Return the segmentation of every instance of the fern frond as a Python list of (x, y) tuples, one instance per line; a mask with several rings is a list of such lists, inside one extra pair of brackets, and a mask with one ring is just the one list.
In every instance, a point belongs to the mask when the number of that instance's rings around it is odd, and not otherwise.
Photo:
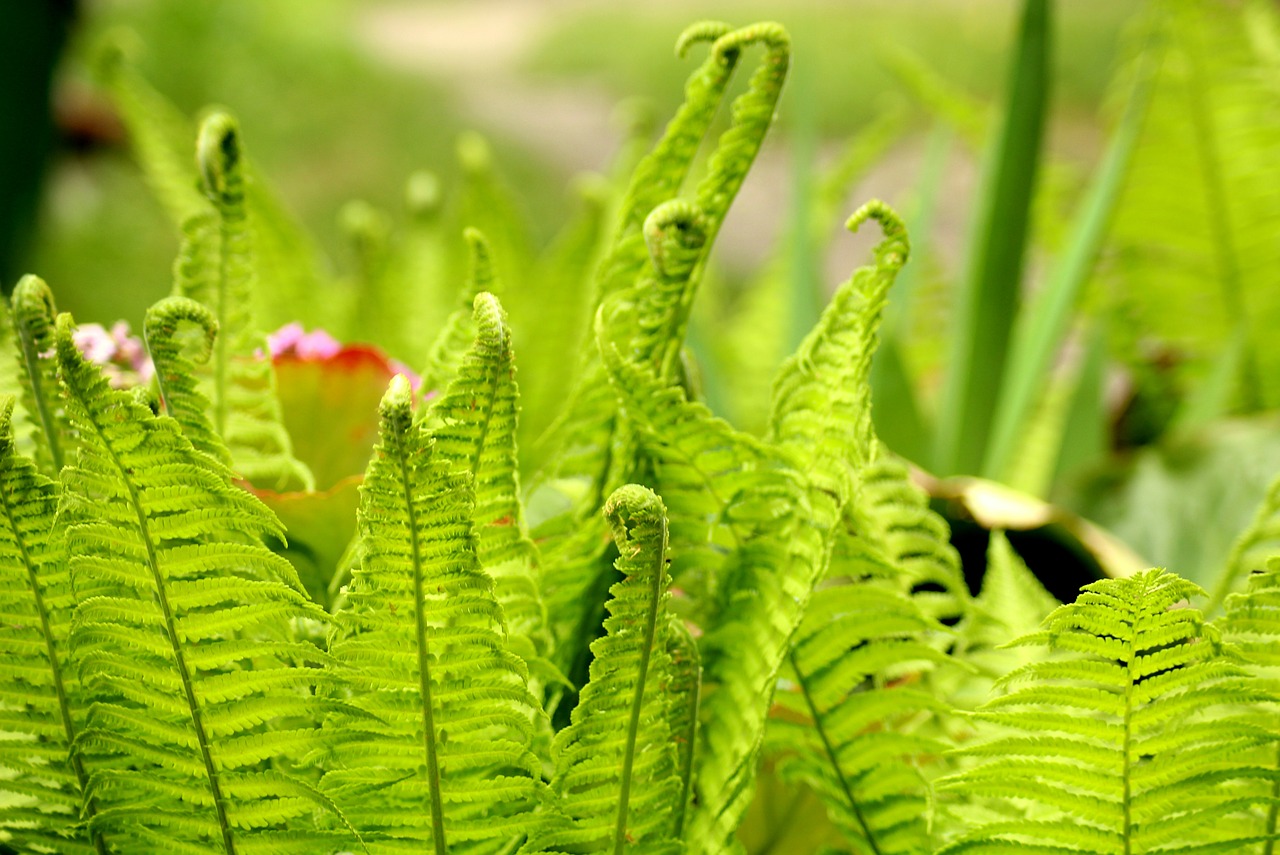
[(498, 294), (502, 292), (502, 284), (494, 269), (492, 249), (485, 235), (476, 228), (466, 228), (463, 234), (469, 250), (470, 264), (468, 277), (457, 298), (457, 304), (431, 346), (426, 363), (422, 369), (420, 391), (423, 397), (446, 390), (457, 375), (459, 368), (477, 333), (473, 315), (475, 299), (482, 293)]
[(972, 767), (938, 783), (943, 789), (994, 802), (1009, 818), (980, 825), (941, 850), (944, 854), (988, 852), (1019, 846), (1031, 851), (1114, 853), (1237, 851), (1258, 839), (1238, 815), (1268, 800), (1273, 772), (1250, 761), (1251, 753), (1276, 746), (1276, 734), (1249, 721), (1248, 706), (1272, 699), (1261, 685), (1251, 680), (1197, 609), (1172, 607), (1203, 592), (1195, 585), (1163, 570), (1148, 570), (1126, 579), (1108, 579), (1086, 586), (1075, 603), (1055, 609), (1038, 632), (1021, 640), (1048, 648), (1058, 658), (1034, 662), (1010, 672), (999, 685), (1009, 690), (975, 715), (999, 734), (958, 750), (958, 757), (972, 759)]
[(919, 675), (948, 660), (930, 637), (944, 631), (898, 588), (892, 567), (871, 568), (868, 577), (845, 576), (816, 590), (788, 655), (790, 686), (776, 695), (777, 712), (770, 724), (769, 739), (773, 748), (789, 753), (779, 767), (784, 778), (804, 780), (817, 793), (856, 851), (870, 853), (916, 853), (930, 850), (927, 788), (919, 767), (942, 753), (942, 743), (923, 728), (932, 717), (947, 712), (945, 703), (919, 684)]
[(313, 749), (319, 707), (312, 692), (324, 672), (306, 666), (323, 658), (312, 645), (294, 640), (289, 626), (297, 620), (324, 620), (324, 614), (308, 600), (290, 564), (261, 545), (265, 536), (284, 537), (276, 518), (252, 496), (229, 483), (224, 467), (194, 449), (173, 419), (155, 416), (130, 393), (111, 389), (96, 367), (84, 361), (73, 342), (70, 316), (59, 316), (55, 346), (70, 415), (82, 441), (75, 461), (64, 468), (58, 524), (65, 526), (70, 572), (77, 602), (71, 638), (88, 712), (74, 747), (88, 774), (87, 796), (99, 804), (89, 826), (125, 851), (313, 852), (329, 835), (314, 831), (314, 815), (325, 806), (285, 773), (291, 761)]
[(779, 671), (814, 584), (825, 567), (826, 550), (823, 533), (814, 527), (808, 495), (785, 456), (713, 417), (703, 405), (688, 401), (680, 388), (660, 384), (651, 369), (624, 361), (615, 346), (604, 347), (606, 363), (624, 412), (640, 431), (644, 448), (652, 461), (655, 479), (671, 504), (674, 574), (682, 586), (719, 602), (704, 620), (711, 628), (704, 640), (706, 680), (709, 686), (701, 715), (703, 740), (695, 762), (696, 806), (685, 835), (692, 852), (724, 852), (752, 796), (765, 722)]
[(1268, 486), (1267, 492), (1249, 524), (1237, 537), (1222, 565), (1217, 571), (1211, 595), (1204, 611), (1211, 616), (1221, 607), (1231, 593), (1239, 588), (1243, 579), (1252, 571), (1264, 568), (1271, 556), (1280, 555), (1280, 476)]
[(197, 158), (204, 191), (217, 216), (199, 215), (184, 223), (185, 241), (175, 268), (175, 293), (205, 305), (216, 319), (218, 331), (208, 368), (204, 372), (208, 383), (215, 431), (226, 441), (236, 472), (257, 486), (279, 491), (314, 488), (314, 480), (306, 466), (293, 457), (291, 441), (284, 427), (275, 388), (275, 374), (268, 358), (265, 337), (253, 328), (250, 318), (250, 300), (254, 275), (252, 233), (247, 220), (241, 146), (237, 124), (226, 112), (211, 114), (202, 125), (197, 144)]
[(60, 531), (54, 531), (57, 485), (39, 472), (32, 463), (16, 453), (12, 430), (13, 398), (0, 398), (0, 586), (4, 604), (0, 611), (0, 838), (31, 851), (106, 854), (105, 844), (100, 835), (89, 836), (78, 826), (87, 778), (83, 765), (70, 751), (83, 716), (77, 676), (70, 662), (68, 639), (74, 600)]
[(20, 379), (22, 384), (24, 408), (37, 429), (33, 432), (36, 463), (45, 474), (55, 477), (75, 447), (75, 435), (66, 416), (57, 379), (56, 364), (54, 358), (54, 323), (57, 313), (52, 292), (42, 279), (33, 275), (26, 275), (19, 280), (11, 297), (11, 317), (21, 362)]
[(693, 781), (700, 733), (699, 718), (702, 690), (702, 662), (696, 641), (682, 620), (672, 617), (668, 631), (669, 678), (666, 686), (669, 730), (677, 752), (677, 769), (682, 788), (674, 810), (671, 824), (673, 837), (682, 840), (693, 793)]
[(23, 350), (12, 321), (8, 299), (0, 299), (0, 398), (13, 398), (13, 414), (10, 420), (16, 450), (20, 454), (32, 457), (35, 453), (35, 441), (33, 434), (36, 429), (21, 403), (25, 389), (23, 379), (26, 365)]
[(525, 665), (508, 647), (501, 608), (477, 557), (473, 493), (468, 473), (458, 471), (412, 418), (412, 392), (403, 375), (394, 377), (380, 408), (380, 438), (360, 492), (361, 566), (354, 571), (345, 606), (335, 617), (337, 633), (329, 649), (346, 668), (356, 713), (334, 712), (324, 724), (336, 741), (322, 786), (362, 832), (371, 852), (502, 852), (538, 827), (535, 812), (544, 798), (538, 759), (529, 750), (539, 706), (530, 693)]
[(592, 643), (590, 677), (572, 714), (572, 724), (557, 735), (554, 746), (556, 773), (551, 784), (571, 825), (552, 833), (542, 847), (554, 851), (681, 853), (683, 848), (673, 833), (671, 814), (682, 792), (665, 688), (672, 668), (668, 651), (669, 616), (666, 609), (670, 579), (666, 567), (667, 524), (664, 505), (654, 493), (636, 485), (625, 485), (612, 494), (604, 509), (620, 553), (616, 566), (624, 578), (611, 587), (605, 622), (606, 635)]
[[(458, 138), (456, 148), (461, 180), (458, 195), (457, 221), (484, 234), (491, 247), (491, 264), (498, 279), (513, 286), (512, 297), (529, 292), (528, 279), (533, 264), (533, 251), (530, 225), (518, 199), (499, 174), (489, 142), (480, 134), (472, 131), (464, 133)], [(479, 282), (478, 291), (494, 291), (491, 286)]]
[[(858, 471), (871, 460), (876, 450), (871, 415), (869, 373), (888, 290), (908, 256), (909, 247), (903, 222), (887, 205), (875, 200), (860, 208), (846, 224), (851, 231), (871, 217), (879, 221), (885, 236), (875, 249), (875, 266), (861, 268), (836, 293), (819, 322), (794, 355), (785, 361), (775, 381), (770, 439), (792, 450), (804, 462), (804, 470), (818, 488), (836, 497), (835, 512), (853, 498)], [(821, 524), (831, 526), (835, 520), (824, 520)]]
[(167, 297), (148, 308), (144, 321), (144, 335), (146, 346), (154, 364), (163, 411), (179, 423), (183, 433), (195, 448), (227, 467), (231, 465), (230, 453), (215, 432), (208, 416), (209, 401), (199, 390), (195, 375), (197, 363), (205, 363), (210, 357), (218, 330), (213, 314), (203, 305), (186, 297)]
[[(1003, 531), (992, 531), (988, 548), (986, 570), (976, 602), (979, 618), (973, 627), (971, 637), (975, 643), (991, 648), (998, 647), (1011, 640), (1034, 632), (1041, 621), (1061, 605), (1044, 587), (1011, 546)], [(1010, 660), (1002, 672), (1014, 666), (1028, 664), (1033, 658), (1032, 652), (1021, 646), (1004, 650), (1004, 659)]]
[[(1265, 570), (1250, 574), (1246, 591), (1232, 595), (1225, 600), (1225, 612), (1220, 624), (1225, 639), (1237, 647), (1252, 673), (1274, 694), (1280, 697), (1280, 648), (1276, 643), (1280, 635), (1280, 562), (1273, 558), (1267, 562)], [(1257, 827), (1269, 840), (1267, 852), (1273, 851), (1280, 829), (1280, 744), (1270, 749), (1264, 762), (1274, 775), (1270, 790), (1271, 802)], [(1277, 726), (1277, 705), (1270, 704), (1256, 708), (1257, 723), (1274, 731), (1280, 730)]]
[(519, 392), (516, 381), (510, 329), (504, 310), (495, 296), (483, 292), (476, 296), (473, 324), (478, 333), (470, 350), (466, 353), (446, 394), (433, 403), (428, 423), (437, 451), (474, 477), (474, 524), (477, 537), (477, 553), (482, 569), (495, 581), (494, 593), (503, 610), (511, 647), (529, 663), (550, 656), (552, 643), (540, 592), (541, 583), (540, 560), (537, 548), (529, 538), (520, 493), (516, 440)]

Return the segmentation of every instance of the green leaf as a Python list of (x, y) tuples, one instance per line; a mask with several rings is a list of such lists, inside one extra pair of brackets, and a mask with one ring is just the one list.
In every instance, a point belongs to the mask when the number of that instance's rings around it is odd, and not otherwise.
[(1050, 0), (1025, 0), (1013, 69), (1010, 77), (1002, 125), (986, 160), (984, 181), (964, 281), (956, 297), (956, 322), (942, 398), (934, 463), (940, 474), (975, 473), (981, 468), (989, 437), (998, 391), (1005, 375), (1010, 335), (1017, 313), (1019, 290), (1048, 96), (1051, 10)]

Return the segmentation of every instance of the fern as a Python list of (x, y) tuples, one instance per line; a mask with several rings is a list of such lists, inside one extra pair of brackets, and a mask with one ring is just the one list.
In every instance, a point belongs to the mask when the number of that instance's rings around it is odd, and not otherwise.
[(14, 413), (10, 421), (15, 447), (20, 454), (31, 456), (35, 454), (35, 441), (33, 434), (35, 427), (28, 418), (20, 402), (24, 394), (23, 376), (26, 364), (22, 347), (14, 327), (8, 299), (0, 300), (0, 398), (5, 397), (13, 399)]
[(19, 375), (22, 383), (24, 408), (36, 427), (33, 433), (36, 463), (47, 475), (56, 476), (75, 446), (74, 432), (69, 425), (60, 398), (53, 355), (54, 346), (53, 325), (57, 312), (52, 293), (44, 281), (35, 276), (26, 275), (17, 283), (11, 298), (11, 312), (21, 364)]
[(591, 675), (572, 714), (572, 723), (556, 736), (556, 772), (552, 785), (571, 824), (542, 842), (543, 850), (606, 852), (682, 852), (669, 814), (681, 789), (665, 690), (671, 669), (668, 636), (666, 548), (667, 532), (665, 507), (654, 493), (632, 484), (615, 491), (604, 508), (620, 552), (616, 567), (625, 577), (611, 587), (605, 636), (592, 643)]
[[(168, 297), (149, 308), (144, 321), (144, 335), (147, 348), (153, 360), (163, 411), (178, 422), (184, 434), (194, 447), (225, 466), (231, 466), (230, 453), (216, 433), (208, 416), (209, 402), (199, 390), (195, 378), (195, 362), (205, 362), (210, 357), (218, 330), (212, 313), (201, 304), (184, 297)], [(184, 325), (190, 325), (196, 328), (190, 335), (185, 335)], [(193, 357), (187, 357), (186, 349), (193, 345)]]
[(845, 576), (816, 591), (788, 655), (787, 673), (794, 688), (777, 693), (775, 718), (770, 724), (770, 741), (775, 749), (786, 752), (780, 771), (785, 778), (802, 780), (816, 791), (856, 851), (874, 853), (914, 853), (929, 850), (927, 788), (918, 767), (941, 753), (944, 743), (923, 728), (930, 716), (948, 712), (945, 703), (919, 682), (919, 672), (947, 660), (929, 640), (944, 629), (921, 611), (894, 583), (895, 568), (864, 566), (866, 577)]
[(154, 416), (128, 392), (111, 390), (95, 366), (86, 363), (74, 346), (70, 316), (59, 317), (55, 347), (70, 414), (82, 441), (76, 460), (65, 468), (58, 524), (65, 527), (70, 574), (77, 602), (71, 638), (87, 712), (74, 748), (88, 775), (87, 797), (98, 803), (88, 827), (125, 851), (313, 852), (325, 836), (312, 831), (313, 816), (325, 804), (307, 786), (286, 774), (289, 758), (304, 754), (314, 738), (311, 723), (320, 710), (311, 692), (323, 672), (305, 666), (322, 658), (313, 646), (291, 639), (289, 623), (302, 619), (323, 620), (323, 613), (309, 603), (290, 565), (260, 544), (263, 536), (283, 536), (272, 514), (248, 494), (228, 483), (228, 472), (209, 456), (197, 453), (170, 418)]
[(70, 752), (79, 726), (79, 682), (69, 662), (68, 638), (74, 601), (61, 534), (52, 528), (57, 500), (57, 486), (15, 451), (12, 430), (13, 398), (0, 399), (0, 587), (4, 601), (0, 625), (0, 753), (0, 838), (32, 851), (107, 853), (102, 835), (85, 836), (78, 827), (87, 778), (82, 762)]
[(529, 748), (539, 707), (529, 691), (526, 667), (507, 645), (502, 610), (477, 557), (474, 497), (469, 473), (458, 471), (411, 416), (412, 393), (403, 375), (396, 375), (380, 407), (380, 439), (362, 487), (360, 512), (361, 566), (354, 572), (345, 607), (335, 616), (337, 631), (330, 648), (350, 684), (352, 712), (334, 712), (324, 723), (333, 741), (322, 786), (360, 829), (371, 852), (502, 852), (538, 826), (533, 813), (544, 799), (539, 763)]
[(1230, 593), (1237, 589), (1250, 571), (1263, 568), (1269, 557), (1280, 552), (1280, 477), (1269, 485), (1266, 494), (1249, 525), (1242, 531), (1233, 544), (1221, 567), (1217, 570), (1211, 595), (1205, 610), (1211, 615), (1220, 608)]
[[(1251, 672), (1261, 680), (1269, 691), (1280, 698), (1280, 659), (1275, 642), (1280, 633), (1280, 568), (1275, 560), (1270, 560), (1265, 570), (1250, 575), (1246, 592), (1231, 595), (1226, 601), (1221, 626), (1225, 638), (1238, 647)], [(1265, 855), (1273, 854), (1280, 825), (1280, 745), (1270, 748), (1265, 764), (1272, 774), (1270, 804), (1266, 805), (1265, 818), (1257, 824), (1266, 841), (1262, 851)], [(1277, 709), (1274, 703), (1256, 709), (1258, 723), (1276, 732)]]
[(1243, 709), (1270, 697), (1249, 679), (1196, 609), (1171, 607), (1202, 592), (1196, 585), (1160, 570), (1148, 570), (1127, 579), (1106, 580), (1086, 586), (1075, 604), (1060, 607), (1046, 619), (1043, 629), (1017, 642), (1044, 646), (1060, 657), (1019, 667), (1001, 681), (1008, 692), (979, 711), (977, 719), (1005, 733), (959, 750), (959, 757), (973, 759), (973, 767), (939, 783), (946, 790), (995, 801), (1006, 817), (978, 825), (941, 850), (945, 853), (994, 852), (1021, 846), (1022, 851), (1115, 853), (1234, 852), (1258, 839), (1233, 818), (1266, 798), (1255, 782), (1271, 773), (1248, 762), (1249, 751), (1275, 744), (1275, 734), (1248, 721)]
[(519, 392), (516, 382), (510, 330), (505, 313), (495, 296), (482, 292), (475, 297), (473, 324), (477, 331), (475, 342), (465, 355), (446, 394), (432, 403), (430, 425), (438, 453), (455, 462), (459, 469), (472, 474), (475, 492), (473, 520), (477, 537), (477, 554), (481, 567), (495, 582), (494, 593), (504, 612), (511, 647), (531, 665), (551, 655), (551, 640), (540, 592), (540, 556), (528, 535), (520, 492), (516, 442)]
[(426, 363), (422, 370), (420, 391), (425, 396), (444, 391), (454, 379), (468, 350), (476, 335), (476, 328), (472, 313), (475, 300), (481, 292), (500, 293), (502, 288), (494, 268), (492, 250), (485, 235), (475, 228), (468, 228), (463, 232), (470, 254), (470, 271), (464, 287), (459, 294), (457, 304), (431, 346)]
[(175, 268), (175, 294), (196, 300), (213, 312), (219, 333), (206, 374), (215, 430), (226, 441), (236, 472), (257, 486), (277, 490), (312, 489), (315, 483), (307, 467), (293, 457), (290, 439), (284, 428), (276, 396), (274, 370), (266, 357), (265, 338), (252, 328), (249, 318), (250, 296), (253, 286), (252, 235), (247, 222), (239, 134), (234, 120), (226, 113), (214, 113), (203, 122), (196, 148), (204, 190), (217, 216), (198, 215), (184, 224), (185, 242)]

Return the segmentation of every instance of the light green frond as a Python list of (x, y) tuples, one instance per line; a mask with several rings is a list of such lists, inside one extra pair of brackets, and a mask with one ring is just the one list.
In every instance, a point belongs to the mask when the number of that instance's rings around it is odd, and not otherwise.
[(819, 322), (794, 355), (785, 361), (775, 381), (771, 439), (790, 449), (804, 461), (804, 469), (818, 488), (835, 495), (839, 506), (853, 499), (858, 470), (872, 460), (876, 450), (871, 415), (869, 374), (888, 291), (910, 252), (905, 229), (899, 216), (880, 201), (865, 204), (849, 221), (848, 227), (853, 230), (870, 217), (879, 221), (885, 237), (875, 248), (875, 266), (861, 268), (837, 292)]
[(359, 520), (361, 562), (348, 588), (345, 607), (336, 615), (337, 632), (329, 649), (346, 672), (355, 713), (335, 712), (324, 721), (335, 740), (322, 786), (362, 833), (371, 852), (510, 852), (512, 844), (538, 828), (534, 812), (544, 799), (539, 762), (530, 749), (539, 709), (529, 690), (526, 666), (507, 644), (501, 606), (477, 557), (474, 496), (468, 473), (459, 472), (412, 417), (412, 393), (404, 376), (394, 377), (380, 408), (380, 437), (362, 487)]
[(1238, 590), (1249, 573), (1264, 568), (1271, 556), (1280, 555), (1280, 478), (1276, 478), (1269, 486), (1265, 497), (1257, 509), (1252, 520), (1236, 539), (1222, 566), (1218, 569), (1211, 595), (1205, 609), (1206, 613), (1212, 615), (1221, 606), (1231, 593)]
[(593, 642), (589, 681), (583, 689), (570, 726), (558, 733), (554, 745), (556, 772), (552, 785), (570, 825), (551, 833), (542, 848), (557, 851), (612, 853), (683, 853), (670, 817), (682, 792), (666, 690), (672, 667), (668, 650), (669, 616), (666, 609), (670, 579), (666, 567), (667, 524), (664, 505), (654, 493), (636, 485), (626, 485), (613, 493), (604, 508), (620, 553), (616, 566), (624, 578), (611, 586), (605, 622), (606, 635)]
[(776, 710), (769, 732), (771, 747), (787, 753), (780, 768), (783, 776), (812, 786), (857, 853), (914, 853), (930, 851), (928, 791), (920, 767), (936, 759), (944, 747), (927, 727), (934, 716), (947, 712), (945, 704), (922, 686), (922, 675), (947, 660), (932, 637), (945, 631), (894, 585), (894, 579), (876, 579), (877, 568), (869, 567), (871, 576), (834, 579), (816, 590), (788, 655), (789, 680), (775, 697)]
[(474, 485), (474, 520), (480, 566), (495, 581), (494, 593), (503, 610), (512, 648), (530, 664), (551, 654), (551, 638), (540, 592), (541, 583), (540, 556), (528, 535), (520, 492), (516, 441), (519, 392), (516, 381), (510, 329), (505, 312), (495, 296), (483, 292), (475, 297), (473, 323), (477, 331), (475, 342), (463, 358), (448, 391), (432, 405), (428, 424), (437, 452), (453, 462), (459, 471), (471, 473)]
[[(991, 649), (1035, 631), (1043, 620), (1060, 605), (1040, 582), (1010, 545), (1003, 531), (993, 531), (987, 551), (987, 566), (980, 593), (976, 600), (978, 618), (973, 625), (971, 638), (977, 644)], [(1003, 663), (1002, 672), (1033, 661), (1034, 653), (1021, 646), (997, 653), (991, 650), (991, 655)]]
[(501, 283), (494, 268), (492, 249), (485, 235), (476, 228), (467, 228), (463, 234), (470, 252), (470, 271), (465, 284), (458, 296), (457, 306), (432, 344), (426, 364), (422, 370), (420, 391), (423, 396), (445, 391), (454, 379), (464, 358), (476, 336), (477, 332), (473, 315), (475, 299), (483, 292), (493, 294), (502, 292)]
[(54, 357), (54, 323), (57, 313), (52, 292), (43, 280), (33, 275), (26, 275), (19, 280), (11, 297), (10, 312), (19, 352), (23, 407), (36, 428), (33, 433), (36, 463), (45, 474), (55, 477), (75, 449), (76, 439), (65, 412)]
[(988, 803), (1008, 818), (972, 827), (940, 851), (948, 855), (1022, 847), (1019, 851), (1088, 852), (1103, 855), (1221, 851), (1237, 851), (1260, 838), (1249, 808), (1269, 802), (1274, 773), (1252, 759), (1274, 753), (1277, 733), (1251, 723), (1248, 708), (1271, 698), (1261, 685), (1251, 679), (1198, 611), (1179, 604), (1203, 593), (1197, 586), (1163, 570), (1148, 570), (1126, 579), (1108, 579), (1085, 586), (1075, 604), (1058, 607), (1026, 642), (1046, 647), (1056, 657), (1031, 663), (1011, 672), (1001, 684), (1007, 692), (975, 715), (987, 725), (985, 738), (955, 752), (971, 764), (965, 771), (938, 782), (942, 789)]
[(315, 832), (315, 817), (325, 806), (286, 774), (289, 760), (313, 749), (320, 706), (312, 692), (325, 672), (309, 666), (323, 660), (315, 646), (295, 640), (291, 627), (300, 620), (324, 622), (325, 614), (309, 602), (291, 566), (261, 544), (265, 536), (284, 537), (277, 519), (251, 495), (227, 482), (224, 469), (183, 437), (175, 420), (155, 416), (129, 392), (110, 389), (97, 367), (86, 362), (75, 347), (70, 316), (59, 316), (55, 347), (70, 414), (82, 440), (76, 458), (63, 470), (59, 525), (65, 526), (70, 573), (77, 600), (71, 639), (88, 713), (74, 745), (88, 775), (87, 797), (98, 802), (89, 826), (124, 851), (234, 852), (313, 852), (348, 838)]
[(215, 432), (208, 415), (209, 401), (199, 390), (196, 379), (196, 363), (203, 364), (209, 360), (218, 331), (216, 320), (207, 308), (194, 300), (183, 297), (167, 297), (156, 303), (148, 310), (144, 320), (144, 335), (147, 348), (154, 364), (163, 412), (178, 421), (183, 433), (195, 448), (227, 467), (231, 465), (230, 455), (225, 445)]
[(399, 334), (402, 328), (397, 321), (397, 301), (404, 295), (396, 293), (396, 286), (401, 284), (389, 278), (389, 266), (391, 251), (391, 219), (387, 212), (363, 200), (351, 200), (342, 207), (338, 221), (355, 262), (350, 284), (352, 306), (348, 338), (358, 341), (377, 341), (393, 353), (403, 352)]
[(254, 279), (254, 236), (247, 219), (241, 143), (236, 123), (227, 113), (215, 112), (204, 121), (197, 142), (197, 160), (204, 192), (217, 216), (202, 214), (185, 222), (184, 244), (175, 267), (175, 295), (193, 299), (212, 311), (218, 330), (212, 357), (201, 372), (211, 404), (214, 430), (226, 441), (235, 471), (258, 487), (282, 491), (314, 488), (314, 481), (308, 468), (293, 456), (292, 443), (284, 427), (275, 387), (275, 374), (267, 353), (265, 338), (254, 326), (251, 317), (251, 297)]
[[(532, 266), (533, 251), (530, 225), (518, 198), (499, 173), (488, 141), (478, 132), (467, 132), (458, 137), (456, 149), (462, 178), (458, 198), (457, 222), (481, 232), (491, 244), (489, 264), (498, 279), (513, 286), (513, 297), (527, 292), (528, 276)], [(497, 290), (489, 283), (477, 281), (476, 292)]]
[(735, 431), (700, 404), (687, 401), (682, 388), (660, 384), (651, 369), (626, 362), (612, 344), (603, 353), (624, 414), (637, 426), (656, 481), (670, 504), (672, 520), (679, 524), (671, 533), (675, 576), (683, 588), (715, 602), (708, 614), (698, 616), (709, 629), (703, 641), (706, 693), (700, 717), (703, 737), (695, 759), (695, 808), (687, 824), (686, 840), (692, 852), (725, 852), (752, 796), (765, 723), (781, 665), (826, 560), (825, 535), (814, 526), (808, 494), (786, 458), (750, 436)]
[(25, 393), (24, 377), (26, 364), (23, 349), (14, 327), (8, 299), (0, 299), (0, 398), (8, 397), (13, 399), (13, 414), (9, 422), (18, 454), (34, 456), (36, 448), (33, 434), (36, 429), (21, 403)]
[(0, 398), (0, 590), (3, 603), (0, 612), (0, 838), (26, 851), (62, 853), (106, 853), (104, 840), (78, 827), (87, 783), (86, 770), (70, 750), (84, 715), (76, 671), (70, 664), (68, 638), (74, 599), (60, 530), (54, 528), (58, 487), (16, 452), (11, 426), (13, 398)]

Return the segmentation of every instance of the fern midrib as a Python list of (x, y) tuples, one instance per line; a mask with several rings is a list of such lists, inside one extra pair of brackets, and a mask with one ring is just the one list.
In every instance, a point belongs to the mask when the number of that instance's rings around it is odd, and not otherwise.
[(44, 396), (42, 378), (39, 368), (39, 356), (34, 341), (31, 337), (28, 324), (24, 322), (14, 323), (21, 343), (24, 364), (31, 386), (32, 395), (46, 440), (55, 472), (61, 471), (64, 462), (59, 435), (53, 414), (50, 410)]
[(614, 839), (614, 855), (623, 855), (628, 836), (626, 831), (635, 751), (648, 671), (656, 632), (658, 614), (663, 583), (665, 555), (665, 537), (656, 552), (643, 640), (636, 684), (631, 705), (623, 764)]
[[(0, 491), (0, 501), (29, 580), (46, 647), (53, 684), (68, 747), (68, 757), (82, 794), (87, 791), (88, 781), (81, 758), (72, 748), (75, 741), (75, 731), (65, 687), (60, 661), (56, 649), (40, 584), (34, 564), (24, 538), (18, 530), (9, 491)], [(100, 832), (95, 830), (91, 834), (95, 852), (99, 855), (107, 855), (106, 846)], [(85, 808), (88, 818), (96, 813), (96, 801), (89, 798)]]
[[(96, 419), (90, 416), (89, 421), (128, 490), (131, 504), (138, 522), (139, 532), (146, 550), (148, 566), (153, 578), (157, 601), (161, 609), (165, 629), (182, 682), (183, 689), (208, 780), (226, 855), (235, 855), (235, 846), (216, 769), (212, 759), (209, 743), (187, 662), (177, 638), (176, 624), (168, 598), (155, 546), (137, 489), (115, 451), (108, 441)], [(92, 413), (82, 396), (81, 403), (87, 413)]]
[(883, 855), (876, 842), (875, 837), (849, 785), (823, 721), (823, 717), (811, 695), (806, 676), (798, 664), (793, 647), (788, 653), (788, 659), (794, 673), (811, 716), (816, 731), (819, 736), (828, 759), (834, 770), (842, 792), (852, 811), (862, 831), (864, 838), (874, 855)]
[(436, 747), (436, 736), (429, 664), (428, 641), (424, 597), (423, 564), (419, 539), (417, 515), (407, 463), (408, 458), (401, 426), (397, 424), (390, 433), (395, 443), (396, 457), (409, 527), (414, 587), (414, 606), (419, 668), (419, 680), (423, 711), (423, 737), (427, 769), (434, 848), (436, 855), (447, 855), (441, 799), (441, 779)]
[(1123, 793), (1123, 825), (1122, 829), (1123, 855), (1131, 855), (1132, 820), (1131, 799), (1131, 736), (1133, 693), (1135, 678), (1135, 662), (1136, 656), (1135, 643), (1137, 635), (1139, 619), (1135, 608), (1134, 620), (1131, 629), (1131, 637), (1125, 641), (1125, 650), (1127, 675), (1124, 698), (1122, 775)]

